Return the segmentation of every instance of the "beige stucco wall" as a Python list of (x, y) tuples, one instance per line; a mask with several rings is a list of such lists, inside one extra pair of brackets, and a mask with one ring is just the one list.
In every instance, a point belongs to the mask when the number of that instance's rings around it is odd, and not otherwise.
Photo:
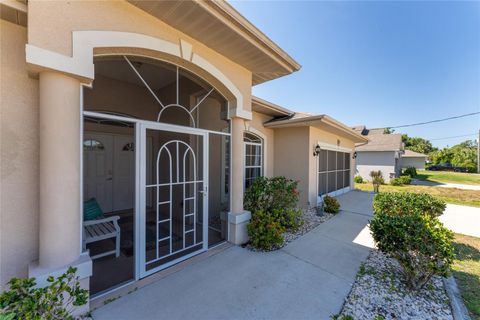
[[(282, 175), (295, 180), (299, 180), (299, 189), (300, 193), (299, 204), (300, 207), (309, 207), (316, 206), (317, 200), (317, 164), (318, 158), (313, 156), (313, 152), (314, 146), (318, 143), (329, 145), (331, 149), (346, 152), (345, 148), (353, 151), (354, 147), (354, 142), (349, 139), (330, 132), (325, 129), (314, 127), (292, 127), (288, 128), (275, 129), (274, 134), (275, 139), (273, 152), (274, 156), (274, 175)], [(350, 181), (350, 185), (353, 186), (353, 182), (355, 163), (354, 159), (350, 159), (350, 168), (351, 172)], [(337, 146), (337, 140), (341, 143)]]
[[(265, 168), (264, 175), (270, 177), (274, 175), (274, 129), (265, 128), (263, 125), (265, 122), (271, 119), (271, 117), (257, 112), (252, 112), (252, 121), (248, 122), (247, 128), (254, 133), (260, 132), (263, 136), (265, 147), (264, 155), (266, 159), (265, 164), (266, 164)], [(254, 130), (249, 129), (253, 128)]]
[(12, 276), (27, 276), (28, 263), (38, 258), (38, 209), (39, 201), (38, 192), (39, 174), (38, 101), (38, 81), (28, 77), (26, 70), (25, 53), (25, 46), (27, 39), (27, 29), (0, 19), (0, 73), (0, 165), (1, 169), (0, 188), (0, 289)]
[(423, 170), (425, 169), (425, 158), (423, 157), (401, 157), (400, 164), (401, 168), (404, 169), (410, 167), (415, 167), (416, 169)]
[(299, 200), (299, 207), (308, 207), (309, 189), (309, 166), (308, 166), (310, 154), (309, 141), (309, 127), (292, 127), (290, 128), (275, 129), (274, 152), (274, 176), (284, 176), (290, 179), (297, 180), (299, 181), (298, 188), (300, 193)]
[(357, 155), (356, 163), (357, 161), (356, 171), (355, 175), (359, 175), (363, 178), (367, 180), (371, 180), (370, 172), (374, 170), (381, 170), (385, 182), (390, 182), (390, 173), (396, 173), (395, 160), (395, 151), (383, 151), (369, 152), (365, 151), (359, 152), (358, 150)]
[[(235, 63), (204, 45), (200, 42), (182, 33), (140, 9), (124, 1), (29, 1), (28, 6), (29, 13), (28, 18), (28, 36), (29, 44), (65, 55), (72, 56), (72, 31), (119, 31), (136, 33), (154, 37), (174, 43), (179, 44), (181, 39), (192, 44), (194, 52), (200, 55), (227, 76), (240, 91), (243, 96), (243, 106), (240, 107), (246, 110), (251, 110), (251, 83), (252, 75), (250, 71)], [(149, 52), (137, 51), (135, 52), (149, 55)], [(179, 64), (186, 63), (177, 59)]]

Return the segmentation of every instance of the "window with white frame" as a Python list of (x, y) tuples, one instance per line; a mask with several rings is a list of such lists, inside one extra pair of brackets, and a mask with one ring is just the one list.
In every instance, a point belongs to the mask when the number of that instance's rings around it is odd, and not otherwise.
[(249, 132), (244, 132), (245, 158), (245, 189), (249, 187), (255, 179), (263, 175), (263, 142), (261, 138)]
[(321, 196), (341, 190), (350, 186), (350, 153), (330, 150), (321, 150), (318, 159), (318, 195)]

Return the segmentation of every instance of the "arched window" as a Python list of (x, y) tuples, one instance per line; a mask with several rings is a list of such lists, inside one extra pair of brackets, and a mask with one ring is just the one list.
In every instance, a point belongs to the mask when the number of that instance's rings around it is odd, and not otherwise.
[(249, 132), (244, 132), (245, 158), (245, 188), (248, 188), (257, 177), (263, 176), (263, 142), (261, 138)]

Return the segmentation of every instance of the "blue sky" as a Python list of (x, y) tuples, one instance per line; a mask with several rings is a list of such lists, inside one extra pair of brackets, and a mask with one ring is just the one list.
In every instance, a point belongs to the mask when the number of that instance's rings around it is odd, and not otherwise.
[[(233, 6), (302, 65), (302, 69), (297, 73), (253, 87), (254, 94), (294, 110), (329, 115), (349, 125), (364, 124), (368, 127), (378, 127), (393, 126), (425, 121), (480, 111), (480, 2), (438, 2), (424, 1), (380, 2), (260, 1), (230, 1)], [(480, 126), (480, 115), (472, 117), (405, 129), (396, 131), (432, 139), (477, 133)], [(475, 136), (431, 141), (438, 147), (452, 145)]]

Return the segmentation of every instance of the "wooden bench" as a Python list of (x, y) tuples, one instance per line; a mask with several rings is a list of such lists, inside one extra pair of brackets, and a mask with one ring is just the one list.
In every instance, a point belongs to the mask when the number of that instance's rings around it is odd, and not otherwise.
[(111, 238), (115, 238), (115, 249), (113, 250), (98, 254), (94, 256), (91, 256), (91, 260), (96, 259), (112, 254), (115, 254), (115, 257), (119, 257), (120, 253), (120, 228), (118, 224), (119, 216), (113, 216), (107, 218), (85, 221), (83, 224), (83, 249), (86, 250), (87, 244)]

